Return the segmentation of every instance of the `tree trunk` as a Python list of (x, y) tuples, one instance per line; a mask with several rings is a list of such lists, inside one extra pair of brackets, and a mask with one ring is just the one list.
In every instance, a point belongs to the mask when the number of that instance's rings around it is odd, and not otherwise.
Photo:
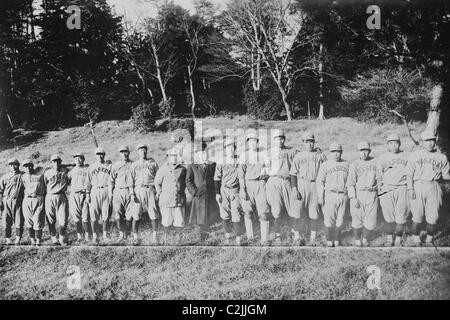
[[(322, 60), (319, 63), (318, 69), (319, 73), (319, 113), (318, 120), (323, 120), (325, 119), (324, 115), (323, 96), (323, 71), (322, 73), (323, 68), (323, 64)], [(324, 45), (320, 44), (319, 51), (320, 59), (322, 59), (322, 56), (323, 46)]]
[(195, 118), (195, 112), (196, 102), (193, 83), (192, 76), (192, 72), (191, 67), (188, 63), (187, 69), (188, 67), (188, 73), (190, 90), (191, 100), (191, 113), (193, 118)]
[(167, 101), (167, 97), (164, 84), (161, 73), (161, 69), (159, 61), (159, 59), (155, 44), (152, 41), (151, 44), (153, 55), (155, 60), (155, 64), (157, 73), (157, 77), (161, 92), (163, 101), (165, 102)]
[(325, 120), (324, 113), (324, 107), (322, 103), (323, 102), (319, 102), (319, 115), (317, 119), (320, 120)]
[(442, 89), (441, 85), (435, 85), (432, 91), (430, 105), (430, 111), (429, 111), (425, 130), (431, 132), (435, 135), (437, 136), (438, 132), (438, 129), (440, 121), (440, 108), (439, 108), (442, 96)]
[(282, 95), (282, 99), (285, 109), (287, 117), (287, 120), (290, 121), (292, 120), (292, 113), (291, 106), (288, 104), (287, 99), (287, 95), (284, 89), (280, 87), (279, 87), (281, 95)]

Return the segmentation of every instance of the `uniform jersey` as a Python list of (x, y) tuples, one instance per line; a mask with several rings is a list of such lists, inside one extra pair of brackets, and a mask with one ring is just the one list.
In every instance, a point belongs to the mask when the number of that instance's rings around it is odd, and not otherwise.
[(378, 178), (383, 184), (388, 185), (392, 185), (397, 186), (402, 185), (406, 185), (406, 175), (407, 155), (403, 152), (393, 153), (389, 152), (384, 154), (379, 157), (377, 162), (378, 172)]
[(112, 165), (109, 163), (105, 161), (104, 163), (100, 163), (98, 162), (92, 165), (89, 170), (89, 179), (91, 187), (105, 187), (109, 185), (110, 183), (111, 177), (111, 173)]
[(347, 181), (347, 187), (353, 187), (357, 190), (369, 191), (373, 191), (377, 186), (377, 164), (376, 160), (372, 158), (368, 158), (367, 160), (363, 160), (359, 159), (351, 163), (349, 169), (349, 173)]
[(291, 165), (290, 174), (298, 177), (298, 178), (310, 181), (315, 181), (321, 164), (327, 160), (326, 156), (320, 152), (316, 149), (311, 152), (309, 151), (304, 151), (297, 153), (294, 157)]
[(135, 185), (138, 186), (154, 186), (154, 179), (159, 168), (158, 165), (154, 159), (150, 158), (151, 159), (141, 159), (136, 161), (132, 164), (134, 179), (135, 177)]
[(276, 176), (289, 177), (290, 173), (291, 165), (293, 159), (298, 150), (286, 147), (280, 148), (282, 149), (277, 148), (273, 148), (266, 153), (265, 157), (266, 161), (266, 165), (269, 165), (268, 171), (268, 175), (272, 176)]
[(134, 178), (132, 164), (134, 163), (131, 161), (119, 161), (112, 166), (110, 184), (111, 186), (117, 188), (127, 188), (134, 187)]
[(34, 174), (24, 173), (22, 177), (23, 184), (25, 189), (24, 190), (25, 196), (37, 197), (41, 197), (45, 195), (45, 187), (44, 176), (41, 174)]
[(69, 182), (68, 171), (65, 167), (61, 167), (59, 171), (52, 168), (48, 169), (44, 174), (44, 180), (46, 184), (47, 194), (54, 194), (65, 193), (67, 189)]
[(261, 152), (246, 152), (244, 155), (240, 156), (238, 161), (239, 165), (238, 176), (239, 174), (239, 179), (252, 180), (257, 180), (261, 178), (265, 175), (263, 170), (264, 168), (264, 154)]
[(414, 181), (418, 180), (425, 181), (435, 181), (439, 180), (444, 176), (449, 176), (449, 163), (445, 155), (437, 151), (430, 152), (426, 150), (421, 149), (416, 151), (412, 153), (408, 159), (408, 163), (406, 167), (406, 172), (408, 177), (408, 181), (410, 185)]
[(238, 164), (235, 160), (234, 162), (236, 163), (220, 164), (216, 164), (216, 167), (214, 176), (214, 180), (217, 181), (221, 181), (221, 185), (230, 188), (234, 188), (239, 186), (238, 173)]
[(318, 173), (317, 178), (317, 185), (319, 197), (322, 193), (323, 195), (323, 190), (328, 191), (334, 191), (341, 192), (346, 190), (346, 184), (348, 176), (349, 168), (349, 163), (344, 160), (339, 161), (331, 160), (326, 160), (321, 166)]
[(84, 165), (80, 167), (77, 166), (72, 169), (68, 174), (70, 185), (71, 183), (71, 191), (74, 192), (86, 191), (90, 190), (89, 173), (89, 166), (85, 165)]
[(21, 194), (23, 188), (22, 179), (22, 172), (17, 172), (19, 173), (8, 173), (2, 176), (0, 180), (0, 199), (4, 196), (8, 198), (18, 198)]

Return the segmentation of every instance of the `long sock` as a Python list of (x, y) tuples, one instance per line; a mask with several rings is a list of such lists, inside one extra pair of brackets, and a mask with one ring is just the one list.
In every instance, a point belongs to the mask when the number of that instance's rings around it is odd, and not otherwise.
[(261, 238), (261, 242), (267, 242), (269, 239), (269, 221), (265, 220), (260, 220), (260, 226)]
[(254, 237), (253, 227), (253, 223), (251, 218), (246, 218), (248, 217), (244, 218), (244, 222), (247, 236), (248, 239), (250, 239)]
[(275, 218), (274, 221), (274, 232), (277, 234), (279, 234), (281, 230), (280, 220), (279, 218)]
[(59, 229), (60, 236), (63, 236), (64, 237), (66, 233), (66, 226), (60, 226)]
[(35, 237), (35, 230), (33, 228), (29, 228), (28, 230), (29, 234), (29, 237), (32, 239), (36, 238)]
[(225, 233), (231, 233), (232, 231), (232, 227), (231, 220), (227, 219), (229, 220), (223, 220), (223, 225)]
[(395, 233), (396, 237), (402, 237), (405, 229), (405, 224), (397, 224), (395, 229)]
[(104, 221), (102, 225), (102, 232), (104, 233), (108, 232), (109, 221), (108, 223), (108, 221)]
[(427, 235), (432, 236), (434, 236), (435, 232), (436, 226), (435, 224), (427, 224)]
[(420, 235), (421, 223), (417, 223), (413, 222), (412, 227), (412, 234), (417, 236)]
[(157, 220), (155, 219), (151, 219), (151, 223), (152, 229), (153, 232), (157, 232)]
[(89, 234), (89, 223), (87, 222), (83, 222), (82, 224), (84, 232), (86, 233), (84, 234)]
[(36, 234), (36, 238), (40, 240), (42, 237), (42, 235), (43, 231), (41, 230), (37, 230)]
[(363, 230), (362, 234), (363, 238), (369, 241), (371, 240), (371, 231), (365, 228), (363, 228)]
[(11, 238), (12, 230), (12, 226), (6, 226), (5, 229), (5, 237), (7, 238)]
[(132, 231), (133, 233), (137, 233), (139, 228), (139, 221), (133, 220), (132, 223)]
[(76, 231), (78, 234), (82, 234), (83, 232), (83, 228), (82, 223), (83, 222), (79, 221), (77, 222), (76, 223)]
[(132, 221), (130, 220), (126, 220), (126, 232), (127, 234), (131, 231), (132, 227)]
[(96, 221), (92, 221), (92, 220), (90, 221), (91, 229), (93, 234), (97, 234), (98, 232), (98, 222)]
[(353, 233), (355, 241), (356, 240), (361, 240), (362, 232), (363, 234), (363, 229), (361, 228), (353, 228)]
[(340, 227), (335, 227), (334, 230), (334, 241), (340, 241), (341, 229)]
[(295, 218), (294, 223), (294, 230), (298, 232), (301, 230), (301, 219), (299, 218)]
[(316, 219), (311, 219), (310, 222), (310, 227), (311, 231), (318, 231), (318, 220)]
[(395, 231), (395, 222), (391, 222), (393, 223), (386, 223), (385, 226), (385, 233), (388, 235), (394, 235)]
[(18, 227), (20, 228), (16, 228), (16, 235), (20, 238), (22, 237), (23, 233), (23, 227)]
[(241, 223), (239, 222), (233, 222), (233, 230), (236, 236), (241, 236), (242, 232)]

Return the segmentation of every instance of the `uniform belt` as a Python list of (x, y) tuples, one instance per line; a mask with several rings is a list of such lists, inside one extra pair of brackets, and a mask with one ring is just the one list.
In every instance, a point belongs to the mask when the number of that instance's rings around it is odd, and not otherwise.
[(138, 187), (145, 188), (151, 188), (155, 186), (153, 185), (141, 185)]
[(357, 191), (361, 191), (372, 192), (376, 192), (377, 190), (376, 186), (375, 188), (367, 188), (357, 189)]
[(232, 186), (222, 185), (222, 187), (229, 189), (234, 189), (239, 188), (239, 185)]
[(300, 178), (300, 180), (303, 180), (307, 182), (314, 182), (317, 180), (313, 179)]
[(101, 189), (106, 188), (109, 186), (107, 185), (105, 186), (96, 186), (97, 189)]
[(338, 194), (346, 194), (347, 192), (348, 191), (334, 190), (326, 190), (326, 191)]
[(432, 181), (424, 180), (415, 180), (412, 182), (417, 183), (415, 182), (424, 183), (430, 184), (434, 183), (437, 183), (437, 181), (433, 180)]
[(78, 191), (74, 191), (74, 193), (85, 194), (88, 192), (85, 190), (80, 190)]
[(44, 196), (42, 195), (37, 195), (31, 196), (33, 195), (27, 195), (26, 198), (41, 198)]
[(290, 177), (288, 176), (274, 175), (269, 177), (274, 177), (286, 180), (290, 180)]
[(126, 186), (128, 187), (119, 187), (117, 188), (122, 190), (132, 188), (131, 186)]

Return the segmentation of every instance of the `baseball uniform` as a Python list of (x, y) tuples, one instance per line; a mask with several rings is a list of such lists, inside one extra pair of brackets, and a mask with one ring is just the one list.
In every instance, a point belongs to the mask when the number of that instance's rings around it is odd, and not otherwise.
[(297, 177), (297, 187), (301, 197), (300, 201), (294, 201), (293, 204), (292, 216), (299, 219), (301, 215), (307, 211), (310, 219), (315, 221), (319, 218), (320, 208), (317, 201), (317, 195), (316, 180), (320, 166), (327, 160), (325, 155), (317, 149), (310, 151), (304, 151), (297, 153), (293, 159), (289, 174)]
[(317, 192), (319, 197), (323, 197), (324, 202), (323, 209), (325, 227), (329, 228), (333, 227), (340, 228), (343, 222), (344, 217), (348, 207), (348, 200), (346, 184), (348, 176), (349, 168), (348, 162), (344, 160), (336, 161), (333, 159), (325, 161), (320, 167), (317, 177)]
[(176, 227), (184, 227), (186, 198), (185, 194), (186, 182), (186, 168), (180, 164), (172, 165), (166, 162), (157, 172), (154, 180), (156, 191), (159, 196), (159, 205), (161, 212), (162, 220), (161, 222), (164, 227), (168, 227), (172, 225)]
[(113, 207), (114, 217), (116, 221), (123, 221), (124, 219), (128, 221), (135, 220), (139, 220), (139, 216), (140, 212), (133, 203), (132, 195), (134, 193), (135, 184), (132, 163), (132, 161), (119, 161), (112, 166), (110, 184), (113, 189)]
[(350, 211), (352, 218), (352, 228), (357, 229), (364, 228), (370, 231), (375, 230), (378, 209), (377, 182), (377, 163), (375, 159), (369, 156), (366, 160), (358, 159), (350, 164), (347, 182), (348, 195), (350, 199), (355, 198), (359, 201), (361, 207), (357, 208), (350, 204)]
[(86, 195), (91, 188), (89, 178), (89, 166), (85, 165), (74, 167), (68, 174), (69, 182), (71, 186), (69, 200), (69, 210), (71, 214), (72, 218), (75, 223), (81, 222), (85, 224), (89, 222), (89, 205), (86, 201)]
[(4, 208), (3, 215), (5, 231), (5, 237), (10, 239), (11, 235), (11, 230), (14, 225), (19, 232), (19, 239), (22, 235), (23, 229), (23, 217), (21, 208), (21, 204), (23, 195), (22, 172), (13, 173), (11, 172), (4, 175), (0, 178), (0, 200), (3, 201)]
[(44, 203), (45, 191), (45, 187), (44, 176), (41, 174), (32, 173), (34, 174), (24, 173), (22, 177), (24, 188), (24, 198), (22, 204), (22, 208), (24, 219), (24, 223), (26, 228), (30, 229), (32, 228), (37, 231), (42, 230), (44, 226), (45, 220)]
[(112, 165), (106, 161), (102, 163), (98, 162), (92, 165), (88, 171), (90, 184), (89, 182), (90, 189), (91, 201), (89, 208), (89, 212), (91, 221), (106, 223), (109, 221), (110, 216), (110, 201), (108, 191), (108, 187), (110, 183), (111, 177), (111, 173)]
[(220, 209), (220, 216), (222, 220), (230, 220), (233, 222), (240, 222), (242, 209), (240, 204), (239, 193), (238, 166), (236, 159), (226, 159), (224, 164), (217, 163), (214, 176), (214, 181), (220, 182), (220, 193), (222, 197), (222, 201), (219, 205)]
[(250, 150), (239, 158), (238, 175), (240, 187), (246, 190), (248, 197), (248, 201), (242, 201), (242, 208), (247, 213), (253, 213), (255, 208), (261, 220), (266, 220), (269, 212), (269, 209), (267, 201), (265, 188), (267, 175), (264, 171), (263, 153)]
[(381, 187), (379, 191), (380, 195), (379, 199), (384, 219), (388, 224), (393, 223), (400, 225), (405, 224), (408, 214), (407, 190), (406, 183), (406, 175), (407, 155), (401, 151), (397, 153), (388, 152), (382, 155), (378, 159), (378, 177)]
[[(46, 218), (51, 230), (57, 222), (63, 237), (67, 227), (69, 211), (68, 202), (66, 195), (66, 191), (69, 183), (68, 171), (65, 167), (61, 167), (58, 171), (52, 168), (45, 171), (44, 176), (44, 181), (46, 185), (46, 191), (45, 206)], [(53, 237), (57, 232), (50, 230)]]
[(415, 199), (411, 199), (411, 209), (413, 222), (419, 224), (423, 222), (424, 215), (427, 224), (432, 225), (437, 223), (439, 210), (442, 204), (442, 191), (438, 182), (441, 178), (449, 175), (449, 163), (446, 156), (438, 151), (429, 151), (421, 149), (412, 153), (408, 159), (408, 163), (406, 169), (408, 189), (413, 189), (416, 195)]
[(156, 174), (159, 168), (155, 160), (151, 158), (148, 159), (141, 159), (134, 162), (132, 166), (135, 183), (135, 187), (136, 195), (139, 201), (141, 214), (142, 213), (146, 212), (151, 220), (157, 219), (158, 211), (155, 197), (156, 193), (155, 189), (154, 180)]
[(297, 150), (286, 147), (280, 148), (273, 148), (267, 152), (265, 157), (266, 159), (265, 164), (268, 166), (267, 171), (269, 178), (266, 184), (266, 197), (272, 214), (275, 219), (279, 218), (284, 208), (289, 215), (292, 215), (291, 206), (293, 200), (292, 191), (290, 184), (290, 172), (292, 160), (297, 152)]

